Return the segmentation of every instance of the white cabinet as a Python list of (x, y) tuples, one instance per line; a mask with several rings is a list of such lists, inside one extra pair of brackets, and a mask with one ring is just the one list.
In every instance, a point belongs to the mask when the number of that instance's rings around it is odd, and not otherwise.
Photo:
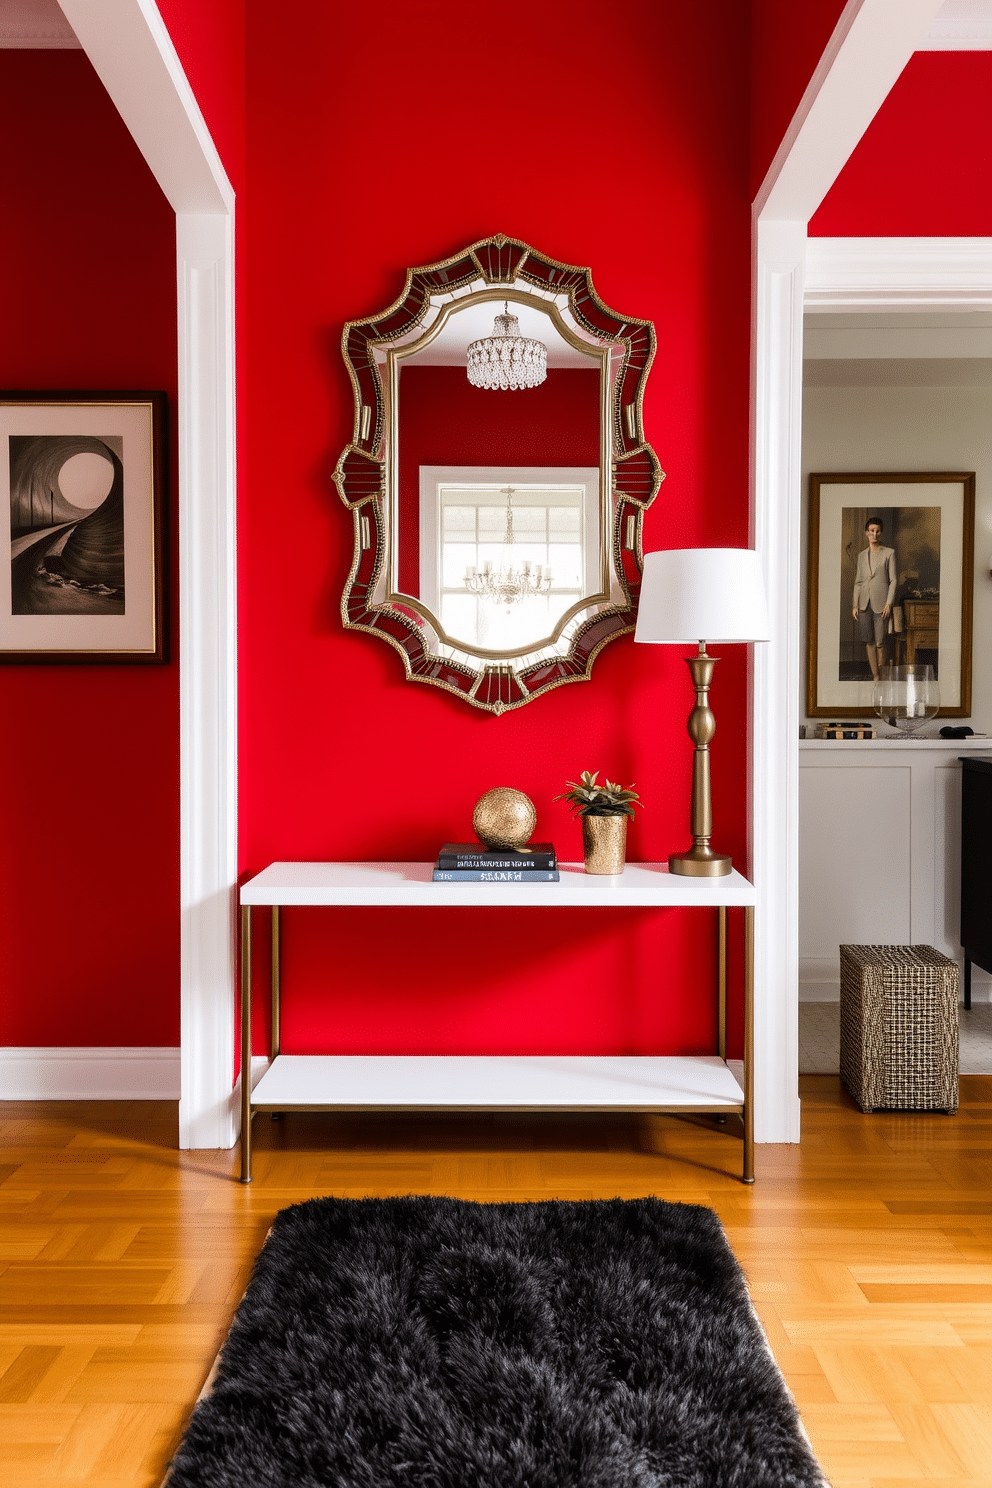
[[(914, 740), (897, 738), (866, 741), (800, 741), (800, 998), (832, 1001), (839, 997), (839, 945), (845, 943), (929, 944), (961, 961), (959, 934), (959, 893), (961, 754), (992, 753), (991, 740)], [(975, 971), (973, 992), (977, 1000), (989, 1000), (990, 981)]]

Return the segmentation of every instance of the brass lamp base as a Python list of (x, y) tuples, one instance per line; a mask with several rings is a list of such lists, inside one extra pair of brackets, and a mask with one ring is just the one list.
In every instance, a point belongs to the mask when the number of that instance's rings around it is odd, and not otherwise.
[(669, 871), (683, 876), (702, 877), (728, 876), (733, 866), (730, 856), (716, 853), (709, 847), (712, 827), (709, 758), (709, 744), (715, 732), (715, 719), (708, 705), (708, 692), (717, 659), (706, 654), (705, 641), (700, 641), (697, 655), (686, 659), (691, 674), (696, 695), (695, 705), (688, 719), (688, 733), (694, 744), (691, 826), (693, 845), (687, 852), (670, 855)]
[(668, 856), (670, 873), (696, 877), (712, 877), (729, 875), (732, 868), (732, 860), (730, 856), (717, 854), (694, 847), (687, 852)]

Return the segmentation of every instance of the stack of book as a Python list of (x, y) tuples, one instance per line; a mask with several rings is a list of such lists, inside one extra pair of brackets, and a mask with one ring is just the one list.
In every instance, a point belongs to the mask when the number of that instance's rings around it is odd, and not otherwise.
[(485, 848), (480, 842), (470, 843), (447, 843), (440, 850), (433, 873), (433, 880), (438, 882), (523, 883), (542, 883), (560, 881), (555, 850), (551, 843), (535, 843), (519, 849)]
[(870, 740), (875, 738), (875, 728), (869, 723), (856, 720), (852, 721), (831, 721), (823, 725), (822, 735), (823, 739)]

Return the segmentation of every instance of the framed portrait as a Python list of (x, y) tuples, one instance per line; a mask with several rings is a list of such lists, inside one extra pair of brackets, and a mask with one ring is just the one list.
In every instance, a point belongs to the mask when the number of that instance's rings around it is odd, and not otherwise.
[(972, 630), (975, 474), (959, 473), (814, 474), (810, 476), (809, 542), (807, 714), (812, 717), (872, 715), (873, 674), (880, 665), (926, 663), (933, 665), (940, 689), (940, 717), (966, 717), (971, 713)]
[(165, 452), (166, 394), (159, 392), (0, 392), (0, 663), (163, 663), (167, 658), (165, 560)]

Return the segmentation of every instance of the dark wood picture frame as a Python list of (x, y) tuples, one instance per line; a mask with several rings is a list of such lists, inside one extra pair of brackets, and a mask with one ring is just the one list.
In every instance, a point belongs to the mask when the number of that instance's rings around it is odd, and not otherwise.
[[(915, 608), (930, 629), (917, 633), (905, 622), (888, 643), (896, 654), (886, 659), (916, 659), (916, 642), (932, 643), (934, 619), (938, 625), (937, 646), (924, 654), (936, 654), (941, 695), (940, 718), (967, 717), (971, 715), (975, 493), (974, 472), (914, 472), (906, 473), (816, 473), (809, 476), (809, 545), (807, 635), (807, 717), (873, 717), (870, 677), (842, 676), (844, 668), (854, 672), (859, 664), (850, 602), (857, 551), (865, 543), (858, 523), (875, 514), (884, 515), (895, 514), (891, 526), (930, 527), (920, 540), (920, 550), (933, 568), (935, 534), (937, 586), (919, 588), (928, 576), (925, 563), (916, 572), (900, 562), (896, 537), (899, 582), (894, 603), (908, 615)], [(848, 645), (842, 632), (850, 624), (853, 637)], [(845, 663), (846, 648), (852, 651), (850, 663)]]
[(168, 572), (167, 395), (161, 391), (3, 390), (0, 399), (0, 664), (165, 664), (168, 660)]

